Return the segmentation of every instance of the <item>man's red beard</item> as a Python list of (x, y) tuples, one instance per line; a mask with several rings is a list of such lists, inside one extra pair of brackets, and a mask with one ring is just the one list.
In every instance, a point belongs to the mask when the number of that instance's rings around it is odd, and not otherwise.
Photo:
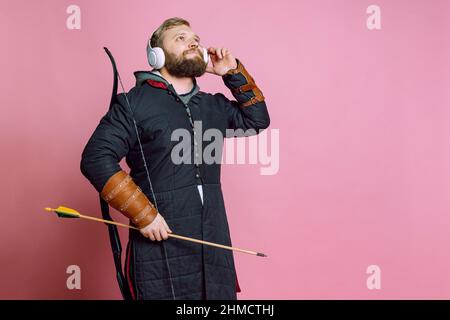
[(172, 54), (168, 53), (164, 50), (165, 56), (165, 66), (168, 72), (172, 75), (176, 77), (199, 77), (203, 75), (206, 71), (206, 65), (203, 59), (203, 53), (198, 47), (197, 49), (193, 49), (198, 53), (194, 56), (186, 59), (186, 55), (193, 50), (189, 50), (183, 53), (182, 57), (178, 57)]

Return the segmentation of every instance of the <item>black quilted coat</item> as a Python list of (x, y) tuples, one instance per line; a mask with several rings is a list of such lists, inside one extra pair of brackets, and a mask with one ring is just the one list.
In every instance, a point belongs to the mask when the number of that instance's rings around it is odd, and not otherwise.
[[(172, 85), (155, 72), (135, 72), (137, 83), (127, 94), (132, 110), (132, 114), (125, 103), (124, 94), (117, 95), (117, 101), (103, 117), (90, 138), (82, 154), (81, 171), (99, 193), (110, 176), (121, 170), (119, 163), (125, 156), (132, 177), (151, 201), (155, 202), (149, 185), (133, 123), (135, 119), (146, 159), (159, 211), (175, 234), (232, 246), (220, 181), (220, 163), (188, 163), (174, 164), (171, 158), (172, 148), (179, 142), (171, 140), (171, 133), (179, 127), (190, 131), (192, 140), (191, 159), (196, 158), (194, 143), (201, 143), (204, 149), (210, 142), (204, 141), (193, 133), (193, 121), (202, 121), (202, 133), (209, 128), (219, 129), (225, 138), (225, 129), (255, 129), (257, 133), (269, 126), (270, 121), (265, 101), (243, 107), (240, 105), (252, 98), (253, 92), (231, 92), (237, 100), (230, 100), (221, 93), (211, 94), (200, 91), (196, 81), (191, 92), (184, 95), (178, 95)], [(126, 273), (128, 284), (135, 299), (236, 299), (236, 293), (239, 289), (232, 251), (172, 238), (160, 242), (147, 239), (135, 230), (130, 230), (127, 248)], [(248, 83), (241, 73), (224, 75), (222, 79), (227, 87), (231, 90)], [(203, 185), (203, 204), (197, 186)]]

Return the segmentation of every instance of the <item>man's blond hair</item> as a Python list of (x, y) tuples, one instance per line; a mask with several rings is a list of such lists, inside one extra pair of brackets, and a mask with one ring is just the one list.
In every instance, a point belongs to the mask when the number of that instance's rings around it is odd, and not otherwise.
[(165, 31), (176, 26), (185, 25), (189, 27), (190, 27), (190, 23), (186, 20), (178, 17), (174, 17), (168, 19), (163, 22), (153, 34), (151, 38), (151, 44), (152, 48), (157, 47), (163, 47), (163, 36)]

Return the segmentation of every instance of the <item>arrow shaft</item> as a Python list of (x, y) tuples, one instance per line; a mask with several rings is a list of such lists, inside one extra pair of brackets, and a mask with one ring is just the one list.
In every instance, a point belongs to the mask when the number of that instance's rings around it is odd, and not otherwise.
[[(178, 235), (172, 233), (168, 233), (168, 236), (171, 237), (179, 239), (193, 242), (208, 245), (225, 249), (230, 250), (237, 251), (245, 253), (254, 255), (258, 255), (258, 252), (243, 249), (219, 244), (207, 241), (197, 239)], [(131, 229), (138, 230), (140, 230), (139, 229), (133, 226), (128, 225), (121, 223), (116, 222), (93, 217), (80, 214), (79, 213), (79, 218), (95, 221), (114, 225)]]
[(239, 251), (245, 253), (256, 255), (257, 255), (257, 252), (248, 250), (242, 249), (236, 247), (232, 247), (215, 243), (202, 240), (181, 236), (174, 234), (168, 234), (168, 236), (180, 239), (198, 243), (204, 244), (217, 247), (226, 249), (231, 250)]
[(91, 216), (80, 215), (79, 217), (84, 219), (96, 221), (105, 223), (114, 225), (128, 228), (133, 229), (139, 230), (138, 228), (128, 225), (112, 221), (102, 219), (93, 217)]

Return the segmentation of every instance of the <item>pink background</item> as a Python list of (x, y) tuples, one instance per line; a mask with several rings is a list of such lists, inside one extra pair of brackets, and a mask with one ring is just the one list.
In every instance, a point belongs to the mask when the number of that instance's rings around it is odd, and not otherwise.
[[(270, 256), (264, 259), (235, 252), (238, 277), (242, 290), (238, 299), (450, 299), (450, 196), (450, 39), (450, 1), (358, 1), (354, 0), (264, 1), (108, 1), (14, 1), (0, 2), (1, 60), (0, 141), (3, 177), (0, 189), (2, 208), (0, 236), (0, 299), (120, 299), (106, 228), (103, 224), (79, 220), (63, 220), (43, 211), (44, 207), (70, 206), (87, 215), (99, 216), (98, 195), (79, 170), (80, 155), (85, 144), (108, 107), (112, 85), (112, 69), (102, 47), (107, 46), (114, 54), (127, 91), (134, 85), (133, 71), (147, 69), (145, 50), (146, 39), (166, 17), (181, 16), (189, 21), (206, 46), (229, 47), (236, 57), (241, 59), (264, 93), (271, 117), (271, 129), (280, 129), (280, 169), (277, 175), (261, 176), (259, 165), (225, 165), (222, 179), (233, 244), (238, 247), (265, 252)], [(208, 74), (198, 80), (202, 91), (230, 93), (219, 77)], [(82, 290), (67, 290), (66, 285), (66, 267), (73, 264), (81, 267)], [(366, 8), (372, 4), (380, 5), (382, 29), (370, 31), (366, 26)], [(81, 7), (81, 30), (66, 29), (67, 8), (71, 3)], [(373, 263), (381, 268), (381, 290), (368, 290), (366, 268)], [(118, 212), (114, 212), (115, 219), (125, 222)], [(126, 230), (121, 230), (124, 247)]]

